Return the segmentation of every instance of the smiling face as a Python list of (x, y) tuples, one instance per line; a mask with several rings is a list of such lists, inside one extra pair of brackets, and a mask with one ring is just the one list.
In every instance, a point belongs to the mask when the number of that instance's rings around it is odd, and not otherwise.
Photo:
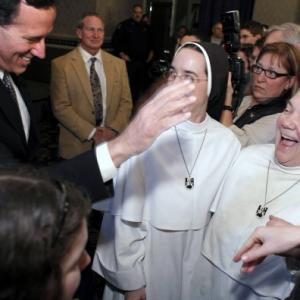
[[(288, 90), (293, 84), (295, 79), (294, 76), (288, 76), (280, 77), (273, 79), (266, 77), (264, 72), (261, 72), (261, 74), (257, 74), (253, 73), (253, 79), (252, 92), (254, 100), (254, 104), (262, 103), (269, 99), (274, 97), (278, 97), (282, 94), (284, 90)], [(257, 62), (257, 66), (258, 65), (263, 68), (268, 70), (272, 70), (278, 73), (282, 73), (284, 74), (288, 73), (287, 69), (283, 66), (278, 56), (269, 53), (265, 53)]]
[(54, 21), (56, 16), (56, 11), (55, 7), (43, 8), (38, 9), (31, 6), (27, 5), (22, 1), (19, 8), (19, 12), (10, 25), (0, 26), (0, 68), (9, 72), (13, 72), (17, 74), (23, 73), (27, 68), (33, 57), (44, 58), (45, 56), (45, 36), (52, 30)]
[(63, 300), (69, 300), (73, 299), (74, 294), (79, 285), (81, 276), (81, 272), (90, 262), (90, 256), (86, 253), (85, 247), (87, 240), (88, 235), (87, 230), (87, 225), (86, 220), (83, 220), (81, 227), (72, 244), (69, 251), (65, 256), (62, 262), (62, 276), (63, 296)]
[(78, 28), (76, 32), (80, 40), (81, 40), (81, 44), (82, 48), (92, 55), (94, 55), (98, 52), (101, 47), (103, 43), (104, 37), (104, 24), (101, 19), (95, 16), (88, 16), (83, 19), (83, 24), (82, 28)]
[(300, 166), (300, 89), (290, 100), (284, 112), (278, 117), (277, 122), (276, 147), (275, 151), (275, 155), (277, 159), (282, 165), (287, 166)]
[(196, 122), (200, 122), (204, 120), (205, 116), (208, 98), (207, 93), (207, 82), (206, 65), (204, 56), (199, 52), (193, 49), (187, 48), (182, 48), (174, 57), (171, 66), (171, 70), (179, 76), (172, 82), (186, 78), (190, 78), (193, 80), (196, 87), (193, 94), (197, 97), (197, 101), (193, 103), (191, 121)]

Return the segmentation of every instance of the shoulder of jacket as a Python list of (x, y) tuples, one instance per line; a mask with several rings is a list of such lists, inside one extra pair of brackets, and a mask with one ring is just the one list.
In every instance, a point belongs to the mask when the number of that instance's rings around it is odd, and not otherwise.
[(103, 59), (105, 60), (109, 60), (113, 62), (113, 63), (124, 64), (122, 63), (126, 64), (125, 63), (121, 58), (117, 57), (114, 55), (102, 49), (101, 50), (101, 54)]
[(77, 46), (76, 48), (61, 56), (57, 57), (52, 60), (53, 63), (65, 63), (69, 61), (70, 59), (74, 58), (77, 54)]

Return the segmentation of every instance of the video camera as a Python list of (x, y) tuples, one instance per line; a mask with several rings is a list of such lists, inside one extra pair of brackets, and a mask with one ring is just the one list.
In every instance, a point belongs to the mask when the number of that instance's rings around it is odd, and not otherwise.
[(234, 110), (238, 107), (242, 97), (242, 83), (244, 76), (244, 63), (242, 59), (237, 56), (237, 52), (240, 48), (240, 23), (239, 12), (240, 11), (236, 10), (226, 12), (221, 15), (221, 21), (223, 26), (224, 42), (224, 50), (228, 53), (229, 67), (232, 74), (233, 96), (233, 102), (232, 106)]
[(161, 55), (159, 56), (161, 57), (153, 62), (148, 70), (148, 74), (151, 80), (158, 78), (160, 76), (167, 71), (168, 71), (169, 68), (171, 63), (171, 55), (169, 50), (163, 50)]

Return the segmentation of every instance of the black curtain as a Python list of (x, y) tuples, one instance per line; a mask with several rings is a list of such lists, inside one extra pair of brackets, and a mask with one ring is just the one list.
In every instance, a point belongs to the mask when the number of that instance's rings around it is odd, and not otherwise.
[(200, 4), (199, 25), (200, 34), (204, 39), (208, 39), (211, 33), (212, 25), (221, 19), (221, 14), (227, 11), (234, 10), (239, 10), (240, 14), (240, 23), (243, 24), (248, 21), (252, 19), (253, 9), (255, 0), (201, 0)]

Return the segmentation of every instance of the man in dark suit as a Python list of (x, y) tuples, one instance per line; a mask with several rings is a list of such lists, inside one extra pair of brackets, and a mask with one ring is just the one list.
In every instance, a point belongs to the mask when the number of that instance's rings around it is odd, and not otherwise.
[[(31, 117), (28, 123), (29, 127), (25, 135), (25, 133), (21, 117), (18, 107), (14, 101), (11, 101), (11, 95), (1, 80), (0, 87), (0, 126), (1, 130), (0, 151), (0, 162), (7, 164), (13, 163), (15, 159), (25, 162), (32, 161), (34, 158), (34, 154), (38, 145), (38, 135), (34, 124), (28, 95), (16, 76), (13, 76), (13, 80), (16, 84), (26, 106), (29, 114)], [(0, 71), (0, 77), (3, 76), (3, 71)]]
[[(14, 76), (24, 72), (33, 57), (45, 58), (45, 37), (52, 29), (56, 14), (55, 0), (0, 0), (0, 131), (0, 164), (4, 165), (13, 162), (31, 162), (38, 144), (34, 117), (31, 111), (31, 103), (25, 92), (15, 79)], [(148, 147), (161, 132), (174, 125), (190, 117), (189, 106), (195, 99), (189, 94), (195, 87), (190, 83), (179, 83), (164, 88), (151, 99), (139, 112), (122, 134), (107, 143), (103, 143), (94, 149), (61, 164), (53, 166), (48, 170), (52, 176), (59, 176), (85, 187), (95, 201), (96, 200), (109, 196), (104, 183), (113, 177), (121, 163), (131, 156), (141, 152)]]
[(146, 23), (142, 21), (143, 13), (143, 8), (139, 3), (132, 6), (132, 16), (118, 24), (116, 29), (112, 37), (112, 43), (115, 54), (121, 58), (126, 62), (128, 73), (133, 102), (136, 102), (147, 87), (147, 66), (151, 61), (154, 55), (152, 34), (150, 26)]

